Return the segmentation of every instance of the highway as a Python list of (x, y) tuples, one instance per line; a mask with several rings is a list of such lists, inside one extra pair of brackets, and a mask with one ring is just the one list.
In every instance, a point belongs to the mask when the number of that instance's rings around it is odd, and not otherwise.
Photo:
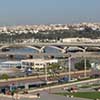
[(55, 56), (60, 57), (66, 57), (64, 58), (71, 56), (73, 58), (85, 57), (88, 58), (100, 58), (100, 53), (96, 52), (84, 52), (70, 53), (34, 53), (20, 52), (0, 52), (0, 56), (3, 57), (8, 57), (10, 55), (16, 56), (17, 55), (25, 56), (29, 56), (29, 55), (42, 57), (45, 56), (49, 56), (47, 57), (52, 56), (54, 56), (57, 57)]
[[(19, 84), (31, 83), (35, 82), (44, 81), (45, 79), (45, 75), (40, 75), (42, 76), (32, 76), (28, 77), (14, 78), (6, 80), (0, 80), (0, 86), (4, 86), (13, 84), (13, 83), (18, 85)], [(62, 73), (58, 74), (58, 78), (57, 76), (55, 77), (50, 76), (52, 75), (47, 75), (48, 77), (48, 81), (51, 81), (59, 79), (60, 77), (67, 76), (69, 75), (68, 71), (67, 73)], [(77, 72), (72, 72), (71, 73), (70, 72), (71, 76), (78, 77), (79, 75), (84, 76), (84, 71), (79, 71)], [(87, 75), (89, 75), (91, 71), (92, 70), (87, 70)]]
[(96, 79), (92, 79), (80, 81), (77, 82), (67, 83), (59, 85), (51, 86), (37, 89), (31, 90), (28, 92), (30, 93), (42, 91), (52, 89), (53, 90), (54, 89), (61, 88), (68, 87), (76, 85), (81, 85), (81, 86), (85, 84), (92, 83), (96, 83), (100, 82), (100, 78)]
[(100, 53), (96, 52), (79, 52), (75, 53), (70, 53), (72, 59), (73, 58), (79, 58), (83, 57), (88, 58), (100, 58)]

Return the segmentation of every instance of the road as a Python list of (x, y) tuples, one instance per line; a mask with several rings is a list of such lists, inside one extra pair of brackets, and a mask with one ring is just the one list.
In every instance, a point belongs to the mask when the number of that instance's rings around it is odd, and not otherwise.
[[(17, 84), (21, 83), (22, 84), (35, 82), (42, 81), (46, 80), (45, 79), (45, 75), (40, 75), (42, 76), (34, 76), (26, 77), (16, 78), (5, 80), (0, 80), (0, 86), (11, 85), (13, 83)], [(59, 77), (67, 76), (69, 75), (68, 71), (67, 74), (65, 71), (64, 73), (60, 73), (58, 76), (58, 77), (57, 76), (55, 80), (55, 78), (55, 77), (50, 76), (52, 75), (48, 75), (48, 80), (51, 81), (56, 80), (59, 79)], [(83, 77), (84, 73), (84, 69), (83, 71), (73, 72), (69, 73), (73, 76), (78, 77), (80, 75), (82, 75)], [(92, 71), (89, 70), (87, 70), (87, 74), (88, 74)]]
[(32, 93), (43, 91), (45, 90), (48, 91), (46, 90), (51, 91), (52, 89), (53, 93), (55, 89), (62, 89), (66, 87), (70, 87), (76, 85), (82, 85), (90, 83), (96, 83), (100, 82), (100, 78), (96, 78), (98, 79), (92, 79), (80, 81), (77, 82), (67, 83), (59, 85), (50, 86), (42, 88), (34, 89), (35, 90), (30, 90), (27, 92)]
[[(77, 98), (73, 98), (61, 96), (53, 94), (49, 94), (46, 92), (42, 92), (41, 95), (42, 96), (38, 99), (36, 100), (83, 100), (85, 99)], [(86, 99), (84, 100), (88, 100), (90, 99)]]
[(17, 55), (25, 56), (30, 55), (43, 57), (41, 56), (51, 56), (49, 55), (53, 56), (52, 55), (59, 57), (65, 57), (63, 56), (68, 57), (71, 55), (72, 58), (82, 57), (86, 56), (85, 57), (97, 58), (100, 57), (100, 54), (97, 52), (84, 52), (70, 53), (35, 53), (29, 52), (31, 53), (27, 52), (0, 52), (0, 56), (3, 57), (8, 57), (10, 55), (16, 56)]
[[(21, 97), (20, 98), (19, 100), (29, 100), (33, 100), (31, 97), (31, 99), (27, 96), (29, 95), (33, 96), (37, 96), (35, 95), (39, 92), (40, 94), (40, 98), (34, 98), (34, 100), (79, 100), (83, 100), (85, 99), (80, 98), (74, 98), (76, 97), (73, 98), (61, 96), (53, 94), (53, 93), (60, 92), (64, 92), (66, 91), (62, 88), (66, 86), (68, 87), (72, 85), (72, 86), (75, 85), (79, 84), (78, 85), (80, 84), (89, 83), (100, 81), (100, 79), (91, 79), (93, 80), (88, 80), (77, 82), (65, 84), (56, 86), (52, 86), (52, 88), (50, 88), (50, 87), (46, 89), (47, 88), (43, 89), (45, 88), (41, 89), (38, 91), (34, 90), (28, 93), (30, 94), (26, 95), (25, 94)], [(8, 96), (4, 96), (0, 95), (0, 100), (12, 100), (12, 99), (11, 95), (10, 97)], [(90, 99), (86, 99), (85, 100), (89, 100)], [(43, 91), (39, 91), (41, 90)]]
[[(18, 99), (21, 100), (83, 100), (85, 99), (80, 98), (78, 98), (72, 97), (74, 98), (62, 96), (48, 93), (49, 92), (41, 92), (40, 94), (40, 98), (25, 98), (25, 97)], [(0, 96), (0, 100), (12, 100), (14, 99), (10, 96)], [(90, 99), (86, 99), (85, 100), (89, 100)], [(33, 95), (34, 95), (34, 94), (33, 93)]]

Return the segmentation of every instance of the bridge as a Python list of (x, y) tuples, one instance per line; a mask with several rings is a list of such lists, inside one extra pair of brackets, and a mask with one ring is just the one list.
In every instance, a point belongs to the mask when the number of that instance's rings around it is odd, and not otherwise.
[(0, 50), (2, 50), (4, 48), (14, 47), (18, 47), (23, 48), (24, 47), (33, 49), (39, 52), (40, 53), (45, 53), (45, 49), (49, 47), (52, 48), (54, 48), (60, 51), (62, 52), (60, 53), (64, 53), (72, 51), (72, 52), (77, 51), (83, 52), (87, 51), (91, 52), (92, 51), (100, 51), (100, 43), (79, 43), (81, 42), (77, 43), (68, 43), (65, 42), (61, 43), (0, 43)]
[(59, 59), (66, 59), (70, 57), (73, 58), (100, 58), (100, 54), (97, 52), (92, 53), (94, 52), (84, 52), (70, 53), (29, 53), (25, 52), (27, 53), (23, 52), (15, 52), (17, 53), (13, 52), (0, 52), (0, 57), (6, 57), (7, 58), (8, 57), (14, 59), (15, 56), (16, 58), (16, 54), (18, 56), (23, 56), (29, 58), (40, 57), (38, 58), (42, 57), (41, 58), (46, 57), (50, 58), (49, 57), (51, 58), (52, 57)]

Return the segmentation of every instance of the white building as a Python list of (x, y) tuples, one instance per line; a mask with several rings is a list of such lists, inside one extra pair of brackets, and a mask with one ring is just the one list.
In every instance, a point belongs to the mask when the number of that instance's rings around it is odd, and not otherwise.
[(64, 37), (63, 42), (70, 42), (68, 43), (73, 42), (71, 43), (78, 42), (82, 42), (87, 43), (85, 42), (89, 43), (94, 41), (93, 40), (89, 38), (80, 38), (76, 37), (78, 38), (65, 38)]
[(39, 68), (44, 68), (44, 67), (49, 65), (50, 64), (54, 63), (58, 63), (58, 60), (56, 59), (47, 59), (49, 60), (41, 59), (29, 59), (25, 60), (21, 60), (22, 67), (26, 67)]
[(18, 71), (22, 71), (20, 70), (21, 68), (21, 62), (19, 61), (4, 61), (6, 62), (1, 62), (0, 65), (0, 74), (7, 73), (12, 73)]

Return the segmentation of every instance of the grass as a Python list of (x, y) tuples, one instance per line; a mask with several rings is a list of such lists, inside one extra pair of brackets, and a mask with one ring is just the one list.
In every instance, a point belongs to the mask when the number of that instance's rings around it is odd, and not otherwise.
[(100, 92), (83, 92), (71, 93), (63, 92), (65, 93), (57, 93), (57, 94), (65, 96), (70, 95), (68, 96), (74, 95), (72, 96), (82, 98), (93, 99), (98, 99), (96, 98), (100, 99)]
[(79, 87), (81, 88), (90, 88), (92, 86), (85, 85), (83, 86)]
[(96, 86), (100, 86), (100, 84), (89, 84), (91, 85), (87, 84), (89, 85), (84, 85), (79, 88), (90, 88)]

